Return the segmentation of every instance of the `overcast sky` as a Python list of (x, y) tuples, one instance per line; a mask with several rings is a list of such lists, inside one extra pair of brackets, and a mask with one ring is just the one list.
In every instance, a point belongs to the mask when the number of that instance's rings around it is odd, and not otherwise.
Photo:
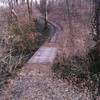
[[(3, 4), (1, 1), (1, 0), (0, 1), (0, 6), (7, 6), (7, 4)], [(34, 0), (32, 0), (34, 1), (36, 0)], [(37, 0), (38, 1), (40, 0)]]
[(4, 5), (3, 4), (3, 2), (2, 4), (0, 0), (0, 6)]

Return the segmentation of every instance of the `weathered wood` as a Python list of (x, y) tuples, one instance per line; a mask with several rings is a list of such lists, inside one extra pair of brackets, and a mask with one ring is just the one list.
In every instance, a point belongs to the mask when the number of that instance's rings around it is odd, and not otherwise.
[(50, 64), (48, 63), (52, 64), (57, 54), (57, 48), (55, 47), (41, 47), (33, 56), (28, 62), (28, 64)]

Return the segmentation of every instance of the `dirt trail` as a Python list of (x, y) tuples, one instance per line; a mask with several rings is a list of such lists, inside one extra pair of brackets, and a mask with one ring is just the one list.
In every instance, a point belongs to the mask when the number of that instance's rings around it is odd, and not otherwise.
[[(47, 69), (51, 68), (49, 66), (45, 65), (45, 67), (40, 65), (41, 69), (37, 70), (38, 69), (34, 70), (31, 69), (31, 71), (28, 70), (28, 73), (27, 71), (22, 73), (22, 71), (19, 76), (16, 80), (12, 81), (12, 83), (10, 87), (10, 92), (9, 90), (7, 94), (6, 95), (6, 99), (0, 97), (0, 100), (91, 100), (90, 96), (87, 92), (86, 90), (85, 93), (81, 91), (78, 91), (78, 89), (74, 87), (70, 84), (68, 84), (65, 82), (59, 79), (53, 77), (53, 75), (50, 70), (48, 70), (50, 71), (46, 70), (44, 72), (42, 68)], [(31, 67), (35, 67), (39, 68), (38, 67), (34, 65)]]

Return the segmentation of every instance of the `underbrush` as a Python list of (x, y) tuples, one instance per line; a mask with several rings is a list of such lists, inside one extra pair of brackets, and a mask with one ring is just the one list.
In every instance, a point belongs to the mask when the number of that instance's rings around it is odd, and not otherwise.
[(33, 28), (30, 27), (30, 25), (24, 23), (23, 25), (19, 25), (18, 23), (14, 23), (9, 26), (9, 30), (7, 34), (6, 32), (6, 35), (2, 35), (1, 39), (0, 40), (0, 48), (1, 48), (5, 49), (2, 52), (2, 56), (0, 56), (0, 86), (1, 86), (5, 83), (6, 83), (8, 79), (17, 75), (17, 73), (22, 67), (25, 63), (34, 53), (39, 47), (43, 44), (47, 37), (33, 29)]
[(71, 78), (72, 77), (85, 78), (85, 77), (88, 73), (88, 66), (89, 62), (88, 58), (83, 58), (76, 56), (67, 58), (64, 54), (62, 57), (57, 57), (57, 59), (53, 67), (53, 71), (61, 74), (59, 75), (63, 78)]
[(81, 89), (85, 89), (86, 88), (92, 92), (93, 96), (93, 98), (97, 98), (96, 97), (99, 93), (99, 88), (98, 88), (100, 85), (100, 78), (99, 80), (100, 74), (98, 73), (93, 73), (90, 71), (91, 67), (90, 60), (91, 62), (91, 59), (89, 55), (85, 56), (87, 57), (82, 57), (76, 56), (67, 58), (65, 55), (65, 54), (59, 57), (60, 56), (58, 56), (52, 68), (53, 71), (56, 76), (56, 77), (61, 78), (68, 81), (70, 83), (76, 86)]

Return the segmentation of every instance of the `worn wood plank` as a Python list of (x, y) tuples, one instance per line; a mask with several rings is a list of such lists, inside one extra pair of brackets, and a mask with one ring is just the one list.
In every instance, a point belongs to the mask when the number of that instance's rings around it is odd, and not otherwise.
[(44, 64), (53, 63), (54, 60), (56, 56), (57, 52), (57, 48), (55, 47), (41, 47), (33, 56), (28, 62), (28, 64)]

